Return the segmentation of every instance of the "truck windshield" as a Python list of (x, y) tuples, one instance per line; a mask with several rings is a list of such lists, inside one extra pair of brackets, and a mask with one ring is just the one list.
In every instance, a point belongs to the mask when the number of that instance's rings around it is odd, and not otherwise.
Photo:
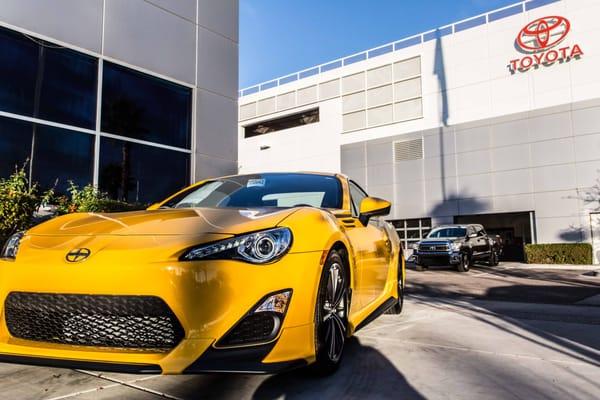
[(427, 237), (430, 238), (449, 238), (466, 237), (466, 229), (458, 227), (450, 227), (448, 228), (441, 228), (431, 231)]
[(340, 182), (336, 177), (316, 174), (272, 173), (261, 174), (243, 175), (211, 180), (199, 186), (193, 187), (183, 192), (166, 202), (162, 207), (169, 208), (193, 208), (200, 207), (223, 208), (281, 207), (307, 206), (336, 209), (342, 207), (342, 190)]

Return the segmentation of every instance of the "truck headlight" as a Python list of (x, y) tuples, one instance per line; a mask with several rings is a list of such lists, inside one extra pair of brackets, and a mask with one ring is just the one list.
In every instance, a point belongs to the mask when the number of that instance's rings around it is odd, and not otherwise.
[(192, 261), (206, 259), (236, 259), (252, 263), (261, 264), (272, 262), (280, 258), (288, 251), (292, 241), (292, 234), (289, 228), (276, 228), (243, 235), (213, 243), (199, 246), (191, 249), (184, 253), (179, 259), (183, 261)]
[(461, 243), (452, 243), (451, 246), (452, 251), (460, 251), (461, 247)]
[(20, 242), (25, 232), (17, 232), (9, 237), (2, 249), (0, 256), (1, 259), (15, 260), (18, 252)]

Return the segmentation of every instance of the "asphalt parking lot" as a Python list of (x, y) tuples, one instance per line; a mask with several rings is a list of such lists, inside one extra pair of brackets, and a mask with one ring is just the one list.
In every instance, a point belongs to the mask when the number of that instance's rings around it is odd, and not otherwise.
[(585, 271), (525, 269), (511, 263), (497, 268), (477, 267), (464, 275), (444, 268), (420, 272), (409, 270), (405, 311), (401, 316), (385, 315), (361, 331), (349, 342), (342, 367), (333, 377), (317, 379), (298, 371), (270, 376), (230, 375), (174, 376), (142, 376), (91, 372), (0, 364), (0, 399), (158, 399), (201, 399), (212, 398), (235, 399), (315, 398), (326, 399), (355, 398), (437, 399), (600, 399), (600, 300), (600, 277)]

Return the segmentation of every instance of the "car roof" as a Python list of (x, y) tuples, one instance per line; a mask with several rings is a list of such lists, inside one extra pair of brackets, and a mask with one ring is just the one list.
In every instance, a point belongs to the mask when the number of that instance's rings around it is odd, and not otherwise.
[(307, 171), (300, 171), (294, 172), (290, 171), (286, 172), (282, 172), (272, 171), (266, 172), (262, 172), (248, 173), (238, 174), (234, 174), (225, 176), (209, 178), (206, 180), (227, 178), (236, 177), (250, 176), (257, 175), (267, 175), (265, 174), (274, 175), (306, 175), (327, 176), (348, 179), (346, 175), (338, 173), (327, 172)]
[(445, 225), (440, 225), (433, 228), (433, 229), (446, 228), (461, 228), (474, 227), (478, 227), (483, 229), (483, 226), (480, 224), (443, 224)]

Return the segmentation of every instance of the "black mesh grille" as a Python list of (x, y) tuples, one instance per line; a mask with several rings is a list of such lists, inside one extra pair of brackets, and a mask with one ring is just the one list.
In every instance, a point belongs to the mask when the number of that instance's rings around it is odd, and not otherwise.
[(150, 296), (116, 296), (94, 295), (54, 294), (13, 292), (5, 299), (5, 319), (10, 334), (15, 337), (29, 340), (74, 345), (140, 349), (162, 351), (167, 351), (177, 345), (184, 336), (184, 331), (175, 315), (161, 298)]
[(279, 324), (279, 318), (270, 313), (261, 312), (261, 313), (252, 314), (247, 316), (243, 319), (229, 332), (219, 341), (218, 346), (228, 346), (253, 343), (264, 342), (274, 338), (277, 332)]

